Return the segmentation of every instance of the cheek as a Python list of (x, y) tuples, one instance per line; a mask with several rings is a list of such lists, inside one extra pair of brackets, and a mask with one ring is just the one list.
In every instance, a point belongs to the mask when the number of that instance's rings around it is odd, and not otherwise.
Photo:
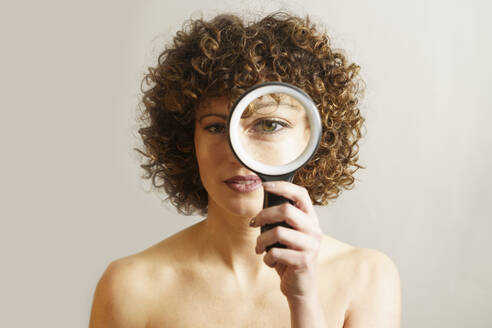
[(200, 133), (196, 133), (194, 141), (196, 157), (200, 172), (200, 176), (204, 172), (206, 173), (217, 159), (217, 156), (213, 156), (214, 152), (211, 150), (214, 148), (205, 138), (201, 137)]
[(205, 169), (206, 168), (210, 170), (212, 167), (216, 167), (221, 160), (221, 156), (217, 150), (217, 146), (209, 144), (200, 143), (195, 145), (195, 150), (198, 164), (201, 169)]
[(210, 149), (213, 146), (203, 140), (195, 139), (195, 150), (196, 158), (198, 165), (198, 171), (202, 184), (206, 191), (210, 194), (214, 194), (214, 190), (216, 189), (216, 183), (218, 179), (217, 173), (218, 173), (216, 168), (220, 165), (217, 153)]
[(194, 143), (196, 158), (199, 167), (203, 166), (202, 165), (203, 159), (203, 146), (200, 142), (200, 140), (196, 133), (195, 135), (194, 142)]
[(195, 151), (199, 165), (202, 163), (206, 166), (206, 163), (216, 162), (220, 161), (223, 156), (223, 151), (225, 146), (228, 146), (227, 139), (220, 138), (216, 136), (209, 135), (205, 132), (201, 131), (196, 131), (194, 139)]

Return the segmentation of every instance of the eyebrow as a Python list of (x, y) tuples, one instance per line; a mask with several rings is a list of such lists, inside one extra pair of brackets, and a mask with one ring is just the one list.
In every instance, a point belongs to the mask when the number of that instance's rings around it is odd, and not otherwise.
[(280, 106), (295, 110), (299, 110), (299, 108), (293, 105), (292, 105), (285, 103), (265, 103), (263, 104), (258, 105), (260, 106), (255, 106), (255, 109), (259, 110), (260, 109), (271, 106), (273, 104), (275, 104), (279, 106), (280, 108)]
[(225, 119), (223, 120), (227, 120), (228, 119), (228, 115), (216, 113), (207, 113), (209, 114), (205, 114), (200, 117), (198, 121), (201, 123), (202, 120), (206, 117), (212, 116), (216, 116)]
[[(204, 118), (211, 116), (215, 116), (223, 119), (227, 121), (228, 119), (228, 115), (217, 113), (209, 113), (201, 116), (200, 117), (198, 120), (199, 123), (201, 123)], [(291, 105), (290, 104), (280, 103), (279, 106), (281, 105), (284, 107), (286, 107), (295, 110), (299, 110), (299, 108)], [(262, 108), (267, 107), (271, 105), (271, 103), (267, 103), (257, 107), (255, 108), (258, 110)]]

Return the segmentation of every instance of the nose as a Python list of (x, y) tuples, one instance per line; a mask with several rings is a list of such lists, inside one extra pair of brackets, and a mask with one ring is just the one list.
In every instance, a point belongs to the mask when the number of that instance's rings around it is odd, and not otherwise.
[(243, 165), (239, 161), (232, 150), (230, 146), (228, 141), (226, 140), (225, 144), (225, 148), (226, 160), (230, 163), (231, 163), (235, 166), (239, 167), (243, 167)]

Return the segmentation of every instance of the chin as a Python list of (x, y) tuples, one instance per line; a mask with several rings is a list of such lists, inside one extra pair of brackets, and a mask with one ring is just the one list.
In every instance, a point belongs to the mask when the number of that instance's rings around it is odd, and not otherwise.
[(232, 203), (227, 204), (227, 210), (233, 214), (237, 216), (250, 218), (257, 215), (262, 209), (262, 203), (256, 202), (241, 202), (245, 204), (230, 204)]
[(220, 200), (218, 205), (233, 215), (237, 216), (250, 218), (257, 215), (261, 211), (263, 207), (263, 194), (260, 192), (254, 192), (248, 195), (246, 194), (238, 194), (237, 193), (235, 197), (231, 197), (230, 192), (216, 200)]

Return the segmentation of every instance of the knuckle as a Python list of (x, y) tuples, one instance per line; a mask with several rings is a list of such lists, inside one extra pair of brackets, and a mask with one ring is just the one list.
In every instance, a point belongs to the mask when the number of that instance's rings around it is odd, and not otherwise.
[(297, 190), (297, 192), (301, 193), (305, 188), (303, 186), (296, 184), (294, 184), (294, 185)]
[(284, 234), (284, 228), (282, 226), (278, 226), (274, 228), (273, 234), (275, 238), (279, 239), (283, 238)]
[(299, 267), (302, 269), (307, 269), (309, 266), (309, 260), (308, 256), (304, 254), (304, 255), (301, 256), (300, 259)]
[(310, 199), (310, 195), (308, 190), (305, 188), (303, 188), (303, 192), (304, 196), (308, 199)]
[(288, 216), (288, 215), (290, 212), (290, 205), (289, 203), (285, 203), (280, 206), (280, 211), (283, 216)]
[(267, 255), (266, 254), (263, 258), (263, 262), (268, 265), (269, 265), (268, 258), (268, 252)]
[(298, 224), (294, 218), (290, 216), (286, 216), (285, 218), (285, 222), (293, 228), (296, 229), (298, 228)]
[(273, 262), (272, 252), (273, 248), (264, 256), (263, 260), (264, 262), (264, 263), (271, 267)]

